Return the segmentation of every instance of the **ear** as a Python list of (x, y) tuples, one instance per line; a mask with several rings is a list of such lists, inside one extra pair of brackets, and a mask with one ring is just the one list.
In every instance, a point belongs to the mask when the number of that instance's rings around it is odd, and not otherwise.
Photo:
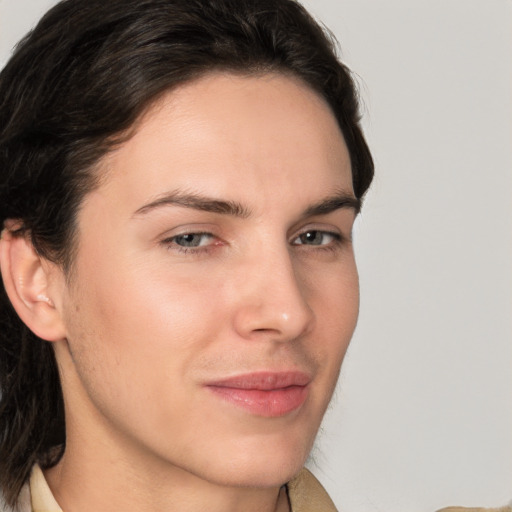
[(27, 236), (13, 234), (11, 229), (7, 228), (2, 231), (0, 242), (0, 270), (6, 292), (14, 308), (21, 319), (34, 334), (47, 341), (57, 341), (65, 338), (66, 334), (60, 313), (55, 305), (57, 301), (51, 296), (56, 294), (59, 287), (57, 281), (63, 279), (62, 272), (55, 265), (40, 257), (36, 252)]

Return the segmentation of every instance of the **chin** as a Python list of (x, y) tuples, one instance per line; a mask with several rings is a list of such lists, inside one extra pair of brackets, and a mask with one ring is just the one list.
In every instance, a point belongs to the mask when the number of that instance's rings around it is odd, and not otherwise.
[(301, 460), (300, 464), (292, 464), (288, 461), (284, 461), (280, 464), (275, 464), (271, 467), (269, 465), (262, 471), (252, 476), (252, 485), (256, 487), (265, 488), (269, 488), (280, 487), (291, 480), (300, 472), (304, 465), (305, 460)]
[[(246, 443), (230, 453), (225, 453), (223, 458), (217, 460), (224, 460), (222, 467), (217, 466), (218, 474), (210, 476), (215, 479), (221, 476), (222, 484), (235, 487), (258, 487), (262, 488), (279, 487), (288, 482), (299, 473), (306, 461), (310, 451), (312, 442), (290, 443), (290, 439), (278, 441), (267, 439), (261, 439), (256, 443)], [(209, 469), (213, 469), (213, 465), (209, 465)]]
[(217, 474), (206, 478), (212, 482), (228, 487), (249, 488), (277, 488), (282, 486), (294, 478), (299, 473), (303, 466), (304, 462), (297, 464), (290, 464), (289, 461), (283, 461), (279, 464), (269, 463), (264, 467), (256, 467), (253, 465), (240, 469), (236, 465), (229, 468), (224, 468), (221, 475)]

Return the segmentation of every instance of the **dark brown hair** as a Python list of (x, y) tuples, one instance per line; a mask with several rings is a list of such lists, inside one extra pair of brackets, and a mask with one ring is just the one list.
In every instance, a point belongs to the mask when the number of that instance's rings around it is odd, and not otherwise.
[[(164, 92), (213, 70), (227, 70), (243, 74), (273, 71), (289, 73), (299, 78), (324, 97), (334, 112), (348, 147), (351, 160), (354, 190), (358, 199), (364, 195), (373, 178), (373, 162), (360, 128), (357, 94), (349, 71), (338, 59), (332, 37), (294, 0), (66, 0), (51, 9), (22, 41), (0, 75), (0, 226), (7, 219), (16, 219), (21, 223), (16, 235), (28, 236), (40, 255), (69, 269), (72, 262), (77, 211), (83, 197), (98, 184), (93, 167), (120, 139), (156, 98)], [(14, 504), (34, 462), (48, 467), (57, 463), (65, 447), (64, 409), (58, 373), (51, 344), (38, 338), (20, 321), (1, 286), (0, 300), (0, 487), (8, 503)]]

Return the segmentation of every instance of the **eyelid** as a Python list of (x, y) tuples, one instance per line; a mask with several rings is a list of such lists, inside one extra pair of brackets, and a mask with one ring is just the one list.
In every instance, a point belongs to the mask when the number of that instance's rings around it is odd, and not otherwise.
[(171, 228), (163, 230), (155, 237), (155, 241), (161, 241), (188, 234), (206, 234), (214, 237), (221, 238), (218, 228), (214, 225), (207, 223), (186, 223), (182, 224), (176, 225)]
[(292, 235), (290, 239), (294, 239), (306, 232), (313, 231), (317, 231), (334, 235), (346, 238), (344, 231), (339, 223), (333, 222), (313, 222), (315, 221), (304, 224), (301, 224), (300, 227), (294, 229)]
[(313, 230), (326, 231), (339, 234), (347, 238), (351, 232), (356, 218), (355, 212), (351, 209), (347, 208), (342, 208), (323, 214), (313, 215), (302, 218), (296, 223), (290, 226), (290, 233), (298, 233), (304, 230)]

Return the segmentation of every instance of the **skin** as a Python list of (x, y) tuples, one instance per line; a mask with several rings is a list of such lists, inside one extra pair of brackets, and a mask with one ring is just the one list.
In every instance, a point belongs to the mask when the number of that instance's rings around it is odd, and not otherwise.
[[(85, 198), (78, 217), (79, 245), (69, 280), (58, 267), (44, 266), (47, 300), (40, 308), (54, 308), (58, 326), (45, 338), (53, 340), (61, 375), (66, 411), (67, 447), (61, 462), (45, 474), (59, 505), (67, 512), (115, 510), (132, 511), (288, 511), (287, 497), (281, 486), (297, 474), (307, 458), (337, 380), (343, 358), (355, 327), (358, 311), (358, 280), (350, 234), (356, 213), (349, 156), (336, 120), (324, 100), (300, 81), (280, 74), (246, 77), (217, 72), (183, 86), (162, 97), (137, 123), (135, 135), (103, 160), (98, 170), (106, 176), (99, 187)], [(263, 371), (300, 371), (310, 376), (305, 403), (289, 413), (272, 418), (250, 412), (217, 396), (204, 384), (236, 375)], [(327, 212), (312, 207), (328, 203)]]

